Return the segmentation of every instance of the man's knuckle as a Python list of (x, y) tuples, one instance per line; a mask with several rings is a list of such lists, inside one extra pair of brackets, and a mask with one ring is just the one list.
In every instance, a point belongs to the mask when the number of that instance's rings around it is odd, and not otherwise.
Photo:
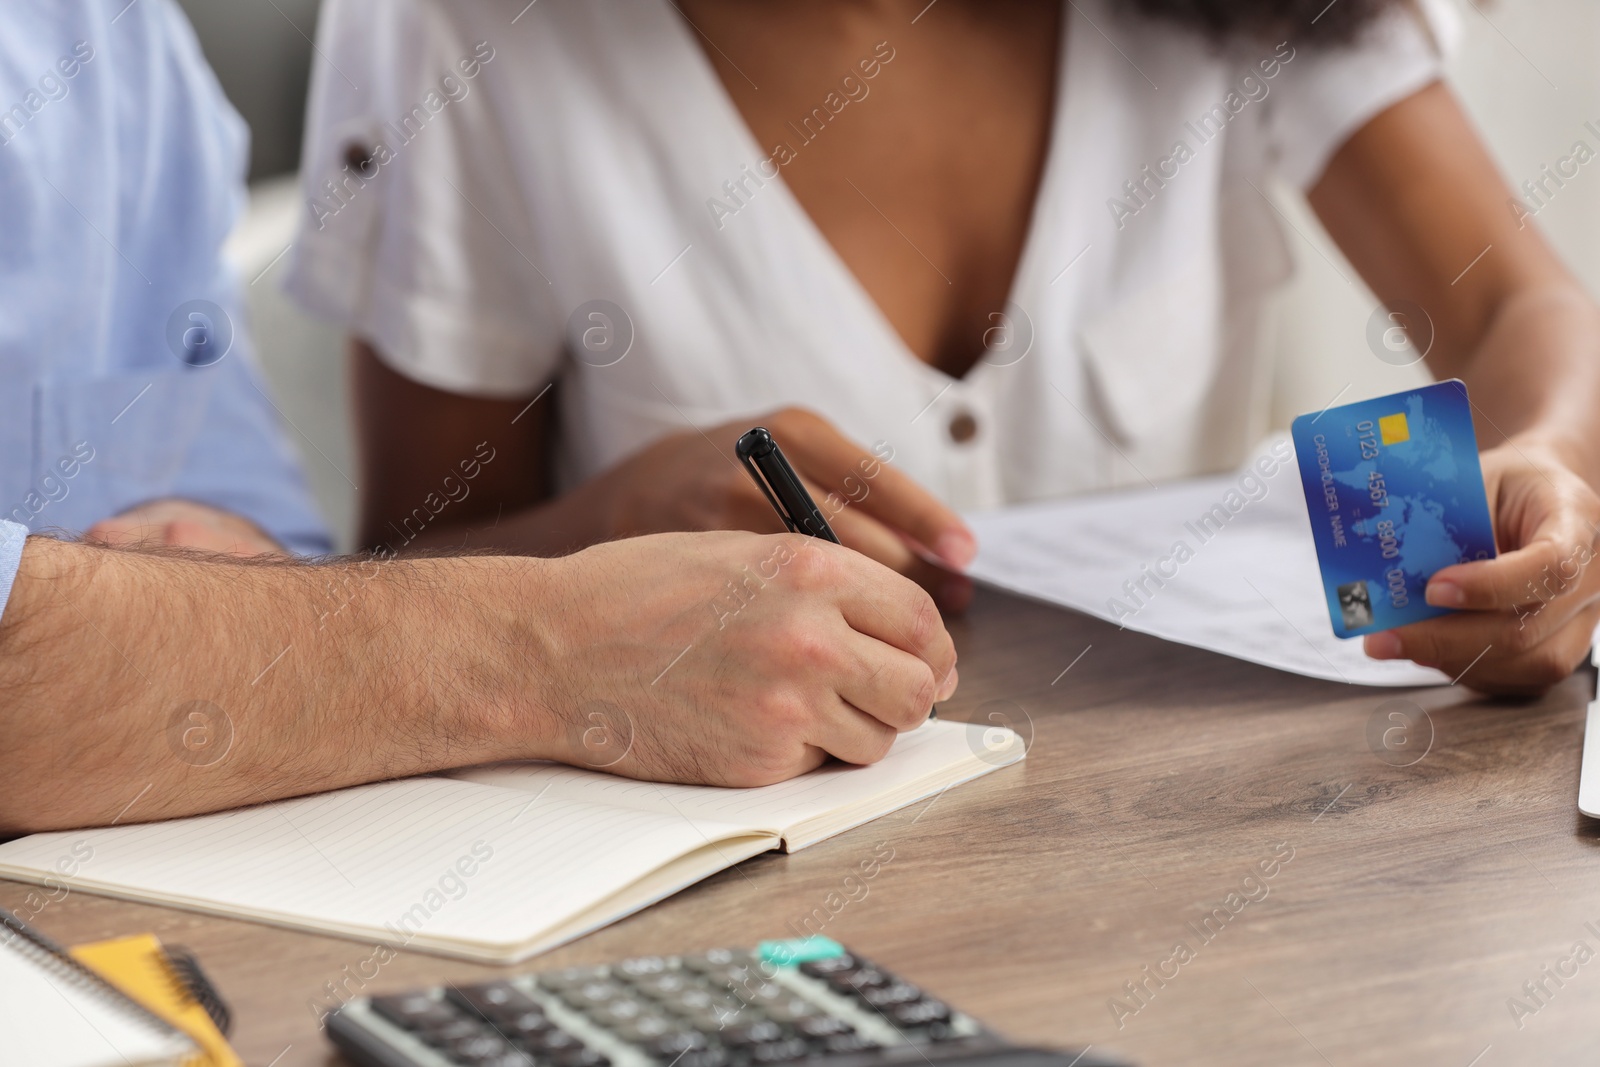
[(918, 683), (908, 689), (907, 700), (903, 707), (904, 718), (898, 725), (905, 726), (914, 725), (922, 720), (934, 704), (938, 691), (938, 681), (931, 670), (924, 670)]
[(914, 649), (921, 650), (933, 645), (943, 631), (943, 623), (936, 606), (930, 595), (918, 588), (914, 594), (907, 623), (907, 636)]
[(787, 745), (769, 745), (757, 751), (747, 760), (743, 776), (747, 779), (746, 786), (770, 785), (793, 777), (801, 768), (800, 760), (795, 749)]
[(875, 763), (883, 759), (888, 755), (894, 744), (896, 733), (891, 730), (885, 730), (876, 734), (873, 741), (869, 744), (866, 755), (868, 763)]
[(743, 754), (738, 758), (726, 761), (715, 783), (735, 788), (753, 788), (774, 784), (793, 776), (794, 757), (783, 749), (771, 745), (756, 748)]
[(761, 724), (763, 742), (760, 751), (767, 752), (781, 749), (790, 741), (803, 735), (808, 716), (808, 707), (804, 701), (786, 692), (773, 690), (758, 697), (755, 706), (756, 715)]
[(789, 579), (799, 591), (811, 593), (826, 591), (837, 584), (841, 565), (833, 558), (835, 553), (826, 552), (813, 542), (800, 544), (794, 551), (794, 557), (786, 569)]
[(835, 666), (839, 654), (836, 645), (823, 634), (811, 629), (802, 627), (792, 629), (787, 640), (790, 661), (795, 669), (808, 675), (831, 670)]

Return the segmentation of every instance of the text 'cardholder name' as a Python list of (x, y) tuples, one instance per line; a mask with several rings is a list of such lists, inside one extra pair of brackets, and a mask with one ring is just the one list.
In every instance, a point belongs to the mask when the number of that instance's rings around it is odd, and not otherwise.
[(1300, 417), (1292, 423), (1292, 433), (1333, 629), (1337, 636), (1347, 638), (1378, 632), (1451, 612), (1425, 603), (1425, 585), (1438, 570), (1458, 563), (1495, 558), (1496, 548), (1466, 386), (1453, 379)]

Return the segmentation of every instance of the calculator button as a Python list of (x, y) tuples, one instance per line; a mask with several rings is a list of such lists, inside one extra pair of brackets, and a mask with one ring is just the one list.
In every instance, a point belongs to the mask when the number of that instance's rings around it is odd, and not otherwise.
[(394, 1021), (400, 1022), (409, 1017), (419, 1015), (435, 1007), (437, 1003), (433, 998), (423, 994), (383, 996), (372, 998), (371, 1005), (375, 1010)]
[(829, 1054), (847, 1054), (875, 1049), (879, 1047), (877, 1042), (856, 1033), (834, 1035), (823, 1040), (820, 1045), (822, 1051)]
[(732, 1013), (725, 1014), (712, 1010), (700, 1012), (679, 1013), (678, 1018), (690, 1028), (706, 1032), (717, 1032), (726, 1028), (737, 1016)]
[(546, 1057), (554, 1067), (609, 1067), (610, 1059), (586, 1046), (550, 1054)]
[(542, 974), (537, 977), (537, 982), (540, 987), (557, 992), (606, 978), (610, 970), (602, 965), (598, 967), (577, 967), (563, 969)]
[(446, 992), (447, 999), (470, 1013), (489, 1019), (518, 1015), (526, 1012), (539, 1010), (538, 1003), (508, 982), (497, 982), (478, 986), (450, 987)]
[(820, 1039), (854, 1032), (853, 1025), (835, 1016), (817, 1015), (799, 1021), (795, 1025), (796, 1032), (807, 1038)]
[(682, 1024), (676, 1024), (661, 1016), (652, 1014), (640, 1016), (631, 1022), (618, 1025), (613, 1029), (619, 1038), (632, 1044), (642, 1044), (680, 1030)]
[(839, 991), (847, 993), (858, 992), (862, 990), (892, 984), (893, 979), (875, 968), (865, 967), (854, 971), (842, 972), (827, 976), (826, 980), (829, 986)]
[(614, 1026), (631, 1022), (645, 1014), (653, 1014), (642, 1001), (631, 999), (619, 999), (600, 1007), (593, 1012), (593, 1018), (607, 1026)]
[(641, 992), (652, 997), (664, 999), (676, 996), (690, 990), (690, 981), (682, 974), (675, 971), (641, 977), (634, 982), (634, 987)]
[(805, 1018), (818, 1014), (819, 1010), (812, 1004), (804, 999), (790, 996), (789, 998), (775, 1003), (765, 1005), (764, 1009), (768, 1017), (780, 1023), (793, 1023)]
[(754, 1005), (768, 1004), (790, 998), (794, 995), (790, 990), (774, 982), (766, 981), (741, 983), (733, 991), (735, 996), (746, 1003)]
[(536, 1067), (536, 1060), (524, 1053), (512, 1050), (490, 1056), (485, 1059), (471, 1062), (471, 1067)]
[(677, 1012), (690, 1012), (707, 1011), (714, 1006), (716, 999), (709, 991), (695, 988), (686, 988), (678, 992), (660, 997), (660, 1006), (667, 1010)]
[(412, 1029), (443, 1025), (459, 1017), (453, 1010), (430, 997), (423, 995), (374, 996), (369, 1003), (375, 1012), (404, 1029)]
[(675, 1067), (727, 1067), (730, 1063), (730, 1058), (726, 1050), (719, 1048), (707, 1048), (694, 1050), (675, 1055)]
[(461, 1041), (484, 1035), (484, 1027), (482, 1023), (459, 1017), (438, 1027), (430, 1027), (416, 1031), (419, 1038), (428, 1044), (442, 1048), (448, 1048)]
[(612, 967), (614, 974), (629, 978), (641, 978), (665, 973), (668, 969), (668, 962), (661, 957), (639, 957), (622, 961)]
[(671, 1059), (680, 1054), (702, 1049), (708, 1045), (705, 1036), (699, 1032), (689, 1031), (676, 1031), (642, 1043), (647, 1051), (654, 1056)]
[(775, 1041), (783, 1037), (784, 1031), (777, 1023), (764, 1020), (745, 1025), (733, 1027), (720, 1034), (722, 1044), (732, 1048), (754, 1045)]
[(901, 982), (894, 983), (873, 988), (864, 988), (859, 995), (865, 1002), (874, 1007), (881, 1008), (910, 1004), (922, 999), (922, 993), (917, 987)]
[(810, 961), (800, 965), (799, 970), (804, 974), (814, 978), (825, 979), (829, 976), (856, 970), (862, 965), (852, 956), (847, 953), (834, 957)]
[(683, 966), (691, 970), (703, 972), (731, 966), (742, 967), (754, 961), (755, 955), (745, 950), (723, 949), (713, 949), (702, 955), (684, 957)]
[(933, 1023), (949, 1022), (951, 1014), (950, 1009), (940, 1001), (924, 998), (914, 1002), (895, 1005), (888, 1009), (887, 1014), (891, 1021), (900, 1026), (920, 1027)]
[(759, 975), (742, 965), (732, 966), (710, 967), (700, 972), (703, 987), (719, 990), (736, 989), (747, 984), (760, 980)]
[(751, 1050), (751, 1061), (756, 1064), (776, 1064), (804, 1058), (810, 1054), (810, 1047), (805, 1040), (795, 1037), (785, 1039), (757, 1046)]
[(614, 982), (604, 981), (595, 981), (561, 990), (559, 994), (562, 1000), (572, 1006), (581, 1010), (588, 1011), (602, 1006), (625, 995), (622, 987)]
[(541, 1010), (534, 1010), (511, 1015), (500, 1016), (496, 1021), (501, 1029), (511, 1033), (528, 1034), (540, 1033), (555, 1029), (555, 1026)]
[(536, 1054), (553, 1054), (582, 1047), (581, 1041), (567, 1032), (557, 1029), (551, 1029), (522, 1035), (520, 1042)]
[(462, 1038), (452, 1043), (447, 1050), (452, 1057), (467, 1063), (478, 1064), (495, 1057), (500, 1057), (512, 1051), (504, 1041), (497, 1037), (481, 1034)]

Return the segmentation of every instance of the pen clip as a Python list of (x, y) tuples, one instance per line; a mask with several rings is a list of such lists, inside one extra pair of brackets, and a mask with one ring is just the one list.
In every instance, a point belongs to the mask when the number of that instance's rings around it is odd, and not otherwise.
[(789, 530), (838, 544), (842, 543), (812, 499), (803, 482), (788, 461), (778, 444), (764, 427), (756, 427), (742, 436), (736, 444), (735, 451)]
[(768, 454), (775, 445), (769, 432), (763, 427), (756, 427), (740, 437), (735, 449), (737, 457), (761, 490), (777, 514), (790, 532), (804, 532), (770, 485), (765, 473), (755, 461), (755, 452), (760, 448), (762, 456)]

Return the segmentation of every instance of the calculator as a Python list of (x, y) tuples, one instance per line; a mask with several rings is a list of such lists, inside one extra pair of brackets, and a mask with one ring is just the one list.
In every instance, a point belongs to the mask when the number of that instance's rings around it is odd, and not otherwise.
[(890, 1067), (1126, 1067), (1085, 1053), (1015, 1046), (923, 989), (826, 938), (762, 942), (756, 949), (719, 949), (695, 955), (638, 957), (606, 965), (566, 968), (471, 985), (451, 985), (395, 995), (357, 998), (328, 1016), (327, 1033), (348, 1060), (363, 1067)]

